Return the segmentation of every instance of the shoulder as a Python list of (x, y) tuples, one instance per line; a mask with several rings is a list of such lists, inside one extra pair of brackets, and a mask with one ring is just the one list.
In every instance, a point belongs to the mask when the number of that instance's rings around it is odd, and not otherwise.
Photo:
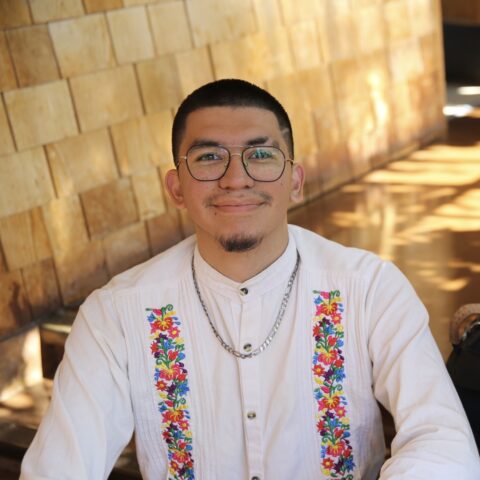
[(295, 240), (299, 252), (302, 259), (305, 259), (304, 264), (304, 268), (316, 272), (333, 273), (351, 276), (371, 277), (383, 267), (385, 263), (378, 255), (363, 249), (348, 247), (327, 239), (316, 233), (294, 225), (289, 225), (289, 231)]

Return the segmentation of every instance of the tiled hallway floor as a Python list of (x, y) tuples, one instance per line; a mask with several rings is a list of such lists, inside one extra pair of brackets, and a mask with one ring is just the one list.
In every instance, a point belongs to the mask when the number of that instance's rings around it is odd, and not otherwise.
[(432, 331), (445, 358), (451, 349), (449, 341), (449, 322), (454, 312), (464, 303), (480, 303), (480, 109), (475, 109), (467, 117), (451, 119), (446, 140), (415, 152), (405, 159), (391, 163), (382, 169), (376, 170), (359, 180), (291, 212), (289, 221), (306, 227), (343, 244), (367, 249), (395, 262), (411, 281), (430, 314)]

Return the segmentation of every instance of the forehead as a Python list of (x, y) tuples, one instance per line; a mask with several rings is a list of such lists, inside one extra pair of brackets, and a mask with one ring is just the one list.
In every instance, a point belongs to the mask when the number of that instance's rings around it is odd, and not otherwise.
[(274, 113), (265, 109), (253, 107), (209, 107), (194, 111), (187, 116), (185, 131), (182, 142), (184, 146), (200, 139), (215, 141), (221, 143), (235, 145), (240, 145), (253, 138), (264, 137), (279, 141), (282, 139), (280, 128), (276, 117)]

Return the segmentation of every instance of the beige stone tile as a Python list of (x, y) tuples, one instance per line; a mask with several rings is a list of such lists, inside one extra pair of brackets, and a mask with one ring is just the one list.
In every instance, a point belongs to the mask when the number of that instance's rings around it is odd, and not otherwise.
[(386, 30), (388, 41), (392, 43), (404, 40), (412, 36), (412, 21), (410, 14), (408, 3), (404, 0), (388, 1), (384, 6), (384, 16), (386, 23)]
[(59, 78), (59, 74), (53, 49), (47, 27), (43, 25), (10, 30), (7, 34), (9, 44), (12, 57), (18, 77), (20, 86), (26, 86), (55, 80)]
[(115, 180), (118, 176), (113, 150), (107, 129), (102, 129), (75, 136), (47, 146), (47, 153), (52, 174), (58, 196), (65, 196), (84, 191)]
[(282, 13), (279, 4), (277, 0), (253, 0), (253, 4), (258, 26), (260, 30), (269, 30), (274, 26), (280, 26), (283, 22)]
[(320, 65), (322, 60), (318, 42), (318, 37), (316, 29), (316, 25), (314, 20), (310, 20), (308, 21), (300, 22), (293, 25), (289, 30), (290, 37), (295, 64), (297, 70), (302, 70), (314, 68)]
[(124, 121), (142, 114), (142, 108), (134, 72), (132, 66), (126, 66), (79, 77), (71, 78), (71, 87), (80, 125), (82, 131), (88, 131)]
[(296, 140), (295, 151), (296, 158), (306, 157), (315, 153), (317, 149), (313, 117), (311, 114), (310, 95), (309, 88), (305, 87), (301, 79), (301, 75), (296, 75), (292, 74), (279, 77), (267, 82), (268, 89), (282, 104), (289, 114), (294, 134)]
[(182, 95), (185, 97), (198, 87), (214, 80), (214, 78), (207, 48), (200, 48), (176, 54), (175, 58), (176, 58), (177, 69), (181, 85)]
[(146, 221), (150, 244), (153, 254), (155, 255), (165, 250), (181, 241), (183, 237), (181, 231), (181, 227), (178, 210), (174, 210)]
[(52, 259), (45, 260), (31, 265), (23, 269), (22, 272), (26, 293), (34, 318), (49, 314), (61, 306), (61, 299), (54, 264)]
[[(349, 0), (327, 0), (324, 14), (318, 19), (318, 29), (321, 35), (325, 61), (333, 60), (333, 61), (350, 58), (355, 56), (357, 43), (358, 44), (355, 18), (355, 14)], [(342, 32), (341, 36), (338, 32)]]
[(166, 210), (158, 169), (154, 168), (149, 170), (138, 173), (132, 176), (132, 183), (138, 210), (140, 216), (140, 220), (144, 220), (150, 218), (163, 214)]
[(179, 52), (192, 48), (192, 43), (189, 25), (185, 8), (185, 2), (173, 1), (149, 6), (148, 9), (157, 55)]
[(109, 25), (113, 40), (117, 61), (120, 63), (128, 63), (146, 59), (154, 56), (154, 49), (147, 17), (146, 11), (144, 7), (134, 7), (136, 8), (123, 9), (109, 12), (107, 15)]
[(352, 59), (337, 61), (331, 65), (332, 76), (336, 97), (336, 98), (340, 100), (346, 97), (358, 96), (359, 97), (366, 93), (367, 87), (365, 72), (359, 58), (352, 58)]
[(180, 80), (174, 55), (165, 55), (155, 59), (142, 62), (137, 65), (137, 69), (142, 95), (147, 113), (157, 112), (171, 108), (176, 108), (183, 99)]
[(28, 302), (25, 294), (25, 290), (20, 270), (16, 270), (12, 272), (0, 273), (0, 317), (2, 321), (0, 325), (0, 335), (10, 333), (16, 330), (20, 327), (27, 324), (31, 319), (30, 311), (28, 307)]
[(45, 203), (54, 198), (54, 192), (45, 155), (42, 148), (36, 148), (36, 149), (25, 151), (4, 156), (0, 156), (0, 217), (2, 217), (27, 210)]
[(335, 101), (330, 69), (324, 66), (322, 66), (317, 68), (306, 70), (297, 74), (298, 81), (305, 96), (305, 107), (313, 111), (324, 108), (331, 105)]
[(4, 94), (7, 108), (17, 146), (22, 149), (59, 140), (77, 133), (77, 127), (67, 83), (63, 80), (37, 86), (7, 92)]
[(150, 256), (150, 252), (145, 223), (142, 222), (132, 225), (109, 235), (103, 240), (106, 262), (109, 274), (113, 276), (134, 266), (147, 260)]
[(390, 69), (393, 83), (402, 83), (418, 76), (422, 73), (422, 54), (419, 40), (415, 39), (411, 39), (391, 46), (389, 50), (389, 57)]
[(356, 23), (358, 39), (358, 50), (362, 53), (368, 53), (385, 48), (386, 38), (386, 24), (384, 19), (383, 6), (382, 4), (374, 4), (356, 10)]
[[(412, 29), (415, 35), (419, 36), (431, 34), (436, 31), (441, 29), (440, 24), (441, 19), (437, 13), (437, 0), (408, 0), (408, 3), (412, 20)], [(477, 9), (479, 16), (476, 18), (480, 20), (480, 5), (477, 1)]]
[(92, 291), (104, 285), (108, 279), (108, 274), (106, 269), (105, 256), (101, 241), (93, 241), (77, 251), (75, 254), (69, 254), (61, 259), (55, 259), (55, 262), (63, 303), (67, 305), (76, 305), (83, 301)]
[(106, 20), (104, 14), (91, 14), (83, 17), (51, 23), (49, 27), (55, 50), (63, 78), (87, 73), (115, 66), (115, 61)]
[(153, 4), (161, 2), (169, 1), (171, 0), (123, 0), (125, 7), (134, 6), (140, 5)]
[(7, 44), (6, 36), (4, 32), (0, 31), (0, 91), (16, 88), (17, 83), (12, 60), (9, 51)]
[(269, 54), (269, 46), (265, 34), (259, 33), (226, 42), (218, 43), (211, 46), (212, 60), (216, 78), (241, 78), (255, 83), (260, 84), (266, 79), (271, 77), (272, 68), (273, 70), (272, 58)]
[(46, 229), (40, 209), (36, 209), (4, 217), (0, 221), (0, 237), (7, 265), (9, 270), (19, 269), (45, 259), (51, 257), (51, 251)]
[(250, 34), (255, 31), (255, 17), (253, 7), (251, 0), (245, 0), (241, 2), (237, 0), (192, 0), (186, 3), (192, 32), (193, 36), (194, 46), (198, 48), (209, 44), (213, 44)]
[(287, 24), (291, 25), (295, 23), (310, 20), (320, 15), (322, 12), (321, 2), (314, 0), (279, 0), (285, 22)]
[(62, 261), (64, 257), (74, 256), (81, 251), (88, 245), (89, 241), (82, 209), (79, 197), (75, 195), (67, 197), (53, 200), (42, 208), (45, 222), (53, 254), (56, 261)]
[(4, 155), (15, 152), (15, 149), (13, 139), (8, 122), (4, 106), (0, 96), (0, 155)]
[(30, 4), (34, 21), (37, 23), (49, 22), (54, 20), (58, 20), (73, 17), (77, 17), (84, 14), (82, 0), (30, 0)]
[(84, 0), (85, 9), (87, 13), (93, 13), (102, 11), (106, 11), (123, 7), (123, 0)]
[(127, 176), (142, 170), (148, 169), (154, 166), (169, 168), (173, 166), (172, 156), (170, 147), (171, 139), (172, 114), (168, 109), (159, 113), (150, 115), (122, 123), (111, 127), (112, 134), (118, 163), (122, 176)]
[(0, 29), (19, 27), (20, 26), (31, 24), (31, 20), (27, 0), (2, 0), (0, 3)]
[(421, 37), (420, 42), (422, 57), (422, 71), (426, 73), (432, 73), (443, 69), (443, 52), (439, 34), (435, 33)]
[(130, 180), (125, 178), (117, 181), (88, 191), (81, 194), (84, 210), (90, 236), (100, 236), (111, 232), (136, 222), (139, 220)]

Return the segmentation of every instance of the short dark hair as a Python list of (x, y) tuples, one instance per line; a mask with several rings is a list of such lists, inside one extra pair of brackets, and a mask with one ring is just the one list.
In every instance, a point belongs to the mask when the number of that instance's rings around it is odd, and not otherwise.
[(178, 157), (181, 140), (185, 132), (187, 118), (190, 113), (203, 108), (224, 106), (229, 107), (255, 107), (271, 111), (275, 115), (288, 147), (290, 158), (294, 158), (294, 144), (291, 123), (287, 113), (281, 103), (267, 91), (249, 82), (238, 79), (222, 79), (201, 86), (184, 99), (175, 116), (172, 128), (172, 149), (175, 165), (178, 165)]

